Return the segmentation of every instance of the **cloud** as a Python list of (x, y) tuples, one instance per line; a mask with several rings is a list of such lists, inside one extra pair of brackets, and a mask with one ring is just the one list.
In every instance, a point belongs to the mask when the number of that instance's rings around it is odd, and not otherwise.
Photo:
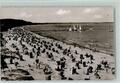
[(32, 14), (29, 14), (25, 12), (22, 12), (18, 15), (21, 17), (28, 18), (32, 17)]
[(70, 10), (66, 10), (60, 9), (55, 13), (58, 15), (62, 15), (69, 14), (71, 11)]
[(84, 11), (84, 13), (88, 13), (92, 11), (91, 10), (90, 8), (86, 8)]
[(97, 11), (99, 9), (97, 8), (85, 8), (83, 12), (86, 13), (93, 13)]
[(103, 18), (103, 16), (101, 15), (94, 15), (94, 18), (101, 19), (99, 18)]

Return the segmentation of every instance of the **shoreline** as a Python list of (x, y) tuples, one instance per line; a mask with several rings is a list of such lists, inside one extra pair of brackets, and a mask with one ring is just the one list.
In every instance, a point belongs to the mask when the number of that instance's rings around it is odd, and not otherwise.
[[(86, 46), (75, 43), (74, 42), (68, 43), (68, 41), (64, 41), (63, 39), (63, 41), (50, 36), (45, 36), (40, 33), (37, 33), (33, 31), (30, 32), (32, 32), (44, 37), (45, 37), (59, 41), (60, 41), (67, 44), (68, 45), (72, 45), (76, 47), (80, 47), (79, 48), (92, 50), (94, 52), (98, 52), (111, 55), (112, 56), (114, 56), (115, 52), (113, 51), (107, 51), (110, 49), (102, 50), (98, 50), (102, 48), (97, 47), (96, 46), (94, 50), (94, 48), (90, 48), (90, 46), (86, 45)], [(92, 47), (94, 47), (93, 45)], [(114, 49), (113, 48), (113, 50), (114, 50)]]
[[(97, 47), (95, 48), (90, 48), (90, 46), (87, 46), (86, 44), (86, 46), (75, 43), (74, 42), (68, 43), (68, 41), (64, 41), (63, 39), (63, 41), (50, 36), (45, 36), (40, 33), (37, 33), (33, 31), (27, 30), (28, 31), (29, 31), (38, 35), (41, 36), (51, 39), (65, 43), (68, 45), (73, 45), (74, 47), (78, 47), (82, 49), (88, 49), (94, 52), (98, 52), (110, 55), (110, 56), (114, 56), (115, 54), (115, 52), (113, 51), (109, 51), (105, 50), (107, 51), (103, 50), (98, 50), (102, 48)], [(24, 30), (26, 30), (25, 28)], [(93, 45), (93, 47), (94, 47), (94, 46)]]

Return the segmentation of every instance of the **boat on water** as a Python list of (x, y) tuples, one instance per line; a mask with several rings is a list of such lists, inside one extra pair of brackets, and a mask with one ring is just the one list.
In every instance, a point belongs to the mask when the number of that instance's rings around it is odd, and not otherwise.
[(78, 30), (80, 33), (82, 31), (82, 27), (80, 26)]
[(72, 28), (70, 26), (69, 31), (72, 31)]
[(84, 31), (82, 26), (80, 25), (73, 25), (71, 28), (70, 26), (68, 31), (80, 31), (78, 32)]

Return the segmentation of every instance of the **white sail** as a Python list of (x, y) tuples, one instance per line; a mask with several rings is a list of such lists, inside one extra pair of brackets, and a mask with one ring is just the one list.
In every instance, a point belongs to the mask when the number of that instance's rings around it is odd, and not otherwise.
[(72, 31), (72, 28), (70, 26), (69, 31)]
[(82, 31), (82, 27), (80, 26), (78, 30), (80, 33)]
[(82, 27), (80, 25), (79, 30), (82, 31)]
[(73, 30), (76, 31), (77, 29), (74, 24), (73, 26)]

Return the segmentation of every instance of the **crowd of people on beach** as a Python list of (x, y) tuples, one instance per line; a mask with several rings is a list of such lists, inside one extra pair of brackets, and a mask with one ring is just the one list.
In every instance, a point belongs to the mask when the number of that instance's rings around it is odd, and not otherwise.
[[(14, 52), (11, 53), (9, 57), (9, 64), (14, 64), (16, 68), (16, 69), (21, 67), (20, 66), (19, 62), (25, 61), (28, 61), (29, 59), (33, 59), (34, 65), (35, 63), (35, 68), (39, 70), (43, 70), (43, 71), (46, 76), (45, 80), (52, 80), (54, 79), (52, 75), (53, 75), (54, 72), (58, 72), (59, 78), (59, 79), (64, 80), (72, 80), (76, 79), (76, 75), (77, 76), (79, 76), (77, 79), (87, 80), (96, 79), (102, 79), (100, 72), (105, 72), (106, 74), (110, 72), (112, 72), (113, 76), (115, 73), (115, 68), (113, 67), (111, 67), (110, 62), (105, 59), (101, 59), (99, 64), (96, 63), (96, 59), (93, 54), (88, 52), (84, 53), (80, 52), (80, 48), (78, 49), (73, 49), (77, 47), (74, 46), (65, 44), (65, 43), (55, 40), (40, 36), (37, 35), (33, 33), (20, 28), (16, 28), (8, 31), (7, 35), (3, 36), (6, 41), (6, 48), (10, 50), (11, 50), (7, 45), (11, 47)], [(8, 57), (2, 56), (3, 59), (2, 60), (1, 66), (4, 71), (5, 68), (9, 68), (8, 62), (6, 62), (6, 59), (8, 59)], [(42, 61), (41, 58), (46, 58), (44, 59), (48, 61), (46, 62)], [(42, 68), (41, 63), (45, 63), (45, 66), (43, 67)], [(28, 67), (32, 67), (32, 64), (28, 64)], [(15, 42), (9, 43), (11, 42), (9, 41), (17, 41)], [(29, 57), (28, 59), (28, 60), (25, 57), (24, 59), (25, 56)], [(85, 74), (84, 75), (82, 78), (81, 75)], [(90, 77), (93, 76), (94, 76), (94, 78)], [(52, 66), (50, 65), (51, 63), (52, 65)]]

